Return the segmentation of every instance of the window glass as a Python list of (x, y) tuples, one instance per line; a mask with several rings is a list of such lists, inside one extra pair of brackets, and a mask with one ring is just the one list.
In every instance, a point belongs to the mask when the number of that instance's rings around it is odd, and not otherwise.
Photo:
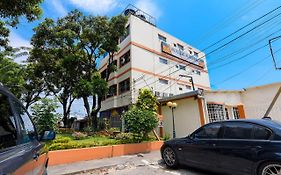
[(233, 113), (234, 119), (239, 119), (240, 117), (239, 112), (237, 107), (233, 107)]
[(130, 79), (127, 79), (119, 83), (119, 92), (120, 94), (126, 92), (130, 90)]
[(208, 113), (209, 117), (209, 121), (211, 122), (225, 120), (226, 116), (225, 118), (224, 106), (220, 104), (207, 104)]
[(158, 39), (161, 41), (166, 42), (166, 37), (162, 36), (163, 35), (158, 34)]
[(161, 58), (159, 58), (159, 62), (164, 64), (168, 64), (168, 60)]
[(0, 151), (4, 150), (3, 149), (11, 147), (16, 145), (17, 141), (17, 133), (16, 126), (15, 117), (12, 113), (9, 102), (7, 96), (4, 95), (0, 93)]
[(127, 38), (128, 35), (130, 35), (130, 26), (129, 24), (126, 28), (125, 34), (124, 35), (120, 37), (120, 43)]
[(119, 60), (120, 66), (121, 67), (125, 65), (126, 63), (130, 62), (130, 50), (128, 51), (123, 55), (121, 56)]
[(237, 122), (233, 123), (227, 123), (225, 126), (224, 132), (224, 136), (222, 136), (226, 139), (251, 139), (252, 137), (253, 126), (252, 124)]
[(218, 138), (219, 131), (221, 127), (221, 125), (219, 124), (211, 124), (209, 125), (208, 125), (204, 127), (196, 133), (195, 132), (195, 137), (201, 139), (211, 139)]
[(184, 46), (180, 45), (182, 44), (177, 44), (177, 45), (180, 50), (184, 50)]
[(261, 126), (255, 126), (254, 135), (254, 139), (261, 140), (268, 140), (271, 134), (271, 132), (267, 129)]
[(168, 80), (162, 79), (160, 77), (159, 82), (159, 83), (164, 84), (168, 84)]
[(186, 66), (184, 65), (179, 65), (179, 69), (184, 70), (186, 70)]
[(118, 95), (117, 94), (117, 85), (115, 84), (111, 86), (110, 85), (109, 90), (107, 96), (108, 98), (114, 96)]
[(35, 139), (36, 139), (36, 133), (35, 128), (29, 116), (26, 111), (19, 103), (14, 101), (14, 105), (17, 113), (19, 117), (20, 130), (23, 137), (21, 143), (26, 143), (31, 141)]

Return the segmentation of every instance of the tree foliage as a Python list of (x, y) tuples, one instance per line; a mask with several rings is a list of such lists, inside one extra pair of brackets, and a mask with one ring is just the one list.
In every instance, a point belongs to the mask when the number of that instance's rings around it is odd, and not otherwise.
[(156, 111), (157, 101), (155, 97), (152, 92), (147, 89), (141, 89), (139, 93), (139, 96), (136, 105), (133, 105), (128, 111), (124, 113), (122, 117), (125, 119), (126, 124), (126, 128), (131, 132), (139, 136), (143, 139), (142, 140), (146, 138), (149, 132), (150, 132), (157, 126), (158, 120)]
[(42, 0), (1, 0), (0, 3), (0, 18), (3, 18), (9, 20), (9, 21), (12, 26), (16, 25), (19, 21), (19, 17), (24, 16), (28, 21), (32, 21), (36, 20), (41, 16), (42, 12), (42, 10), (39, 5), (44, 1)]
[(57, 130), (57, 126), (58, 124), (59, 114), (56, 113), (56, 109), (58, 108), (57, 102), (54, 100), (46, 98), (43, 98), (31, 108), (32, 110), (32, 117), (35, 125), (38, 131), (38, 133), (42, 133), (47, 130)]

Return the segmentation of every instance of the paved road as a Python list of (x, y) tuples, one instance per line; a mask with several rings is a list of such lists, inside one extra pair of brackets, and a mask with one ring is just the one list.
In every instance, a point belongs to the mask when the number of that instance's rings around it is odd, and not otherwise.
[(54, 175), (62, 174), (67, 175), (65, 174), (78, 175), (94, 175), (92, 174), (99, 175), (215, 175), (208, 172), (204, 172), (197, 170), (191, 168), (185, 167), (175, 170), (168, 169), (164, 164), (161, 159), (159, 151), (155, 151), (147, 154), (142, 154), (126, 156), (97, 160), (90, 161), (86, 161), (52, 167), (49, 168), (49, 174)]

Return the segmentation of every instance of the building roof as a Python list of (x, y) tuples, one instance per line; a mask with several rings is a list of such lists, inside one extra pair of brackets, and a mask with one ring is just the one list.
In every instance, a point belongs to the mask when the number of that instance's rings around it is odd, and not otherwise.
[(201, 94), (199, 92), (198, 90), (195, 91), (193, 91), (177, 95), (174, 96), (161, 99), (158, 100), (160, 104), (161, 103), (167, 102), (169, 101), (178, 100), (190, 97), (196, 97)]

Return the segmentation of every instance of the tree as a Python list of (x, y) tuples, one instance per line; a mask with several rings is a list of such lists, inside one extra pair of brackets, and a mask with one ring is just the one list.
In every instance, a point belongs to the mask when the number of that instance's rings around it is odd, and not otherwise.
[(54, 100), (46, 98), (43, 98), (31, 108), (32, 110), (32, 117), (35, 125), (38, 131), (38, 133), (42, 133), (47, 130), (56, 130), (59, 116), (60, 115), (56, 113), (56, 109), (58, 108), (57, 102)]
[(24, 81), (22, 69), (22, 66), (15, 62), (10, 58), (4, 57), (0, 57), (0, 82), (4, 84), (7, 88), (19, 98), (21, 97), (21, 93), (23, 88)]
[(37, 72), (37, 76), (43, 79), (47, 92), (57, 97), (62, 106), (63, 110), (63, 117), (64, 125), (68, 127), (68, 120), (70, 113), (71, 107), (76, 97), (74, 95), (74, 88), (78, 83), (80, 79), (81, 75), (83, 75), (82, 68), (82, 63), (85, 57), (85, 53), (79, 49), (80, 25), (77, 24), (81, 16), (74, 16), (71, 14), (68, 16), (60, 19), (56, 22), (51, 19), (47, 19), (34, 29), (35, 33), (32, 38), (32, 42), (33, 48), (31, 51), (31, 55), (28, 62), (34, 65), (38, 71)]
[(139, 93), (139, 96), (136, 105), (133, 105), (128, 111), (124, 113), (122, 117), (123, 117), (126, 123), (126, 128), (131, 132), (141, 137), (143, 141), (144, 140), (148, 137), (148, 133), (152, 131), (157, 125), (158, 121), (156, 110), (157, 105), (157, 101), (155, 97), (151, 91), (147, 89), (141, 89)]
[(24, 16), (28, 21), (32, 21), (36, 20), (41, 16), (42, 12), (42, 10), (39, 5), (44, 1), (42, 0), (4, 0), (0, 1), (0, 18), (8, 20), (12, 26), (15, 26), (19, 21), (19, 17)]

